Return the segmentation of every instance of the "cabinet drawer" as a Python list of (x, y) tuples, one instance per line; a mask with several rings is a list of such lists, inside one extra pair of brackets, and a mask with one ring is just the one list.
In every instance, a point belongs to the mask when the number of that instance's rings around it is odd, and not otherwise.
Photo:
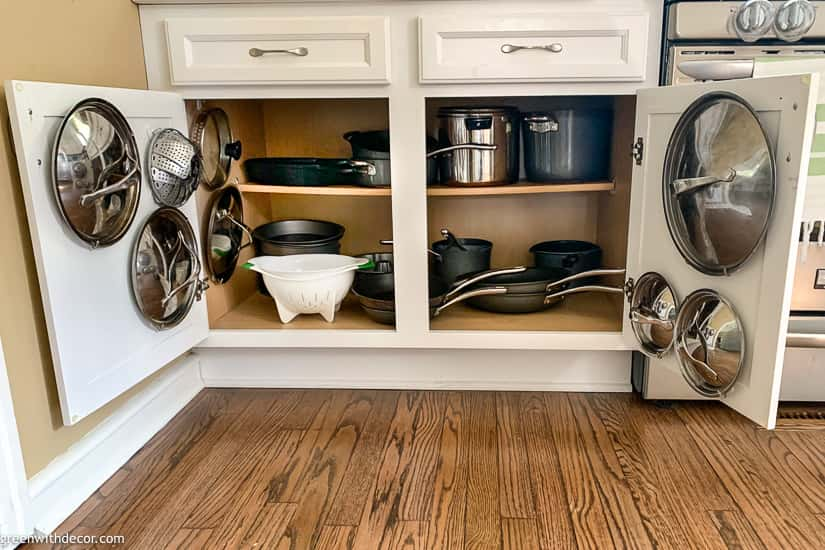
[(648, 16), (644, 14), (544, 14), (496, 17), (420, 17), (419, 22), (421, 52), (420, 63), (420, 82), (425, 83), (454, 82), (542, 82), (575, 81), (643, 81), (645, 77), (648, 37)]
[[(385, 84), (389, 82), (389, 34), (388, 17), (244, 18), (205, 18), (170, 18), (165, 21), (169, 57), (171, 84), (176, 85), (253, 84)], [(287, 50), (273, 53), (267, 50)]]

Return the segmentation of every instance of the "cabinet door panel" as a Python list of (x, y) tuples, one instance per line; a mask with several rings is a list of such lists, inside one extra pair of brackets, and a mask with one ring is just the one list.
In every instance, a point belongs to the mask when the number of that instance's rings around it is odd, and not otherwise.
[[(762, 426), (772, 428), (775, 421), (797, 247), (797, 241), (813, 127), (818, 75), (797, 75), (757, 80), (746, 80), (640, 90), (637, 103), (636, 135), (644, 140), (643, 161), (634, 167), (631, 202), (628, 256), (628, 277), (636, 279), (645, 272), (656, 271), (666, 278), (680, 299), (699, 289), (713, 289), (730, 302), (738, 314), (744, 329), (744, 360), (740, 377), (720, 400)], [(741, 267), (725, 276), (707, 275), (689, 265), (679, 252), (670, 234), (663, 205), (665, 156), (671, 135), (683, 112), (699, 98), (711, 92), (725, 92), (742, 98), (755, 112), (774, 150), (776, 166), (776, 194), (765, 240)], [(676, 354), (671, 351), (660, 359), (650, 359), (645, 393), (647, 398), (670, 399), (697, 397), (680, 374), (680, 366)], [(635, 338), (628, 320), (623, 328), (628, 339)]]
[[(6, 91), (18, 162), (60, 399), (65, 424), (71, 425), (93, 412), (191, 348), (206, 337), (208, 330), (205, 302), (196, 302), (185, 321), (170, 330), (158, 331), (146, 324), (135, 306), (130, 285), (130, 263), (133, 244), (142, 225), (157, 208), (147, 178), (145, 158), (148, 141), (154, 129), (172, 127), (187, 133), (184, 103), (177, 94), (71, 85), (15, 81), (7, 81)], [(135, 136), (143, 170), (141, 195), (135, 219), (121, 240), (106, 248), (91, 249), (74, 235), (62, 218), (52, 190), (52, 149), (61, 120), (77, 103), (88, 98), (100, 98), (115, 105), (126, 118)], [(181, 209), (200, 236), (193, 197)]]

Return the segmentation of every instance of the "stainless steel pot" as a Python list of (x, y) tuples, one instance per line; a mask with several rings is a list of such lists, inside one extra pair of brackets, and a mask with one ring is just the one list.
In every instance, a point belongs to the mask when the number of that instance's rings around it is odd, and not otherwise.
[(510, 107), (446, 107), (439, 110), (439, 144), (443, 148), (432, 152), (427, 155), (440, 155), (440, 183), (452, 186), (489, 186), (513, 183), (518, 180), (519, 162), (519, 115), (517, 109)]

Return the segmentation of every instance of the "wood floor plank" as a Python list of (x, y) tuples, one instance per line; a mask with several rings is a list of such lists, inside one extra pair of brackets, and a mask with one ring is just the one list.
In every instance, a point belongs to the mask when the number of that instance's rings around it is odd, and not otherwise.
[(217, 548), (271, 549), (282, 548), (286, 549), (295, 548), (287, 544), (287, 540), (292, 540), (284, 536), (297, 509), (297, 505), (292, 503), (266, 503), (257, 510), (257, 514), (253, 517), (254, 521), (246, 532), (238, 539), (223, 537), (214, 543)]
[(208, 547), (212, 536), (212, 529), (180, 529), (176, 533), (165, 547), (164, 550), (199, 550)]
[[(300, 393), (300, 399), (298, 405), (286, 414), (281, 420), (280, 425), (283, 429), (294, 430), (308, 430), (325, 414), (328, 403), (333, 394), (325, 390), (305, 390)], [(316, 430), (320, 427), (316, 425)]]
[(528, 459), (519, 411), (519, 393), (500, 392), (496, 394), (496, 405), (498, 444), (499, 486), (501, 513), (502, 517), (517, 518), (535, 518), (535, 510), (533, 499), (533, 491), (529, 475)]
[[(656, 467), (654, 463), (656, 448), (650, 448), (637, 432), (628, 410), (628, 401), (634, 397), (597, 394), (592, 394), (580, 400), (579, 414), (585, 410), (592, 426), (602, 426), (612, 442), (614, 452), (645, 529), (654, 547), (677, 548), (685, 548), (689, 546), (690, 537), (684, 532), (682, 523), (674, 520), (679, 516), (676, 505), (669, 497), (669, 492), (673, 487), (666, 469)], [(675, 461), (671, 467), (679, 465)]]
[(410, 451), (414, 459), (411, 463), (404, 483), (401, 487), (399, 518), (406, 521), (425, 521), (430, 519), (432, 507), (436, 471), (447, 393), (428, 391), (423, 393), (414, 417), (412, 445)]
[(401, 520), (399, 516), (402, 489), (410, 474), (411, 463), (413, 459), (412, 450), (414, 442), (413, 431), (417, 411), (424, 397), (424, 392), (402, 392), (399, 397), (394, 415), (382, 453), (381, 465), (370, 489), (370, 498), (364, 508), (355, 539), (354, 548), (386, 549), (391, 547), (396, 524)]
[(399, 392), (380, 392), (366, 425), (350, 460), (340, 487), (334, 499), (325, 523), (338, 526), (345, 525), (358, 526), (363, 510), (369, 499), (373, 481), (378, 471), (388, 432), (399, 398)]
[(434, 490), (432, 517), (429, 526), (427, 548), (435, 548), (447, 550), (459, 550), (464, 548), (464, 536), (467, 478), (468, 427), (463, 395), (459, 392), (451, 392), (448, 396), (443, 422)]
[(800, 548), (825, 548), (825, 534), (820, 523), (799, 501), (798, 496), (788, 489), (780, 470), (774, 467), (756, 445), (742, 433), (743, 425), (741, 418), (718, 404), (692, 403), (690, 407), (679, 406), (677, 412), (742, 511), (746, 516), (762, 542), (769, 548), (791, 547)]
[(536, 549), (540, 547), (536, 519), (528, 519), (502, 518), (502, 546), (503, 550), (517, 550)]
[(297, 505), (295, 512), (288, 525), (290, 547), (299, 548), (312, 548), (317, 542), (322, 527), (327, 518), (333, 499), (339, 488), (353, 452), (364, 430), (367, 420), (377, 401), (386, 400), (387, 396), (375, 391), (360, 391), (350, 393), (350, 400), (342, 409), (337, 424), (328, 430), (326, 424), (319, 432), (312, 458), (296, 485), (293, 497)]
[(401, 550), (427, 550), (428, 530), (429, 522), (425, 521), (412, 521), (402, 520), (395, 525), (393, 536), (390, 548)]
[(578, 425), (580, 435), (590, 467), (590, 473), (594, 478), (599, 488), (599, 492), (605, 516), (615, 545), (627, 548), (651, 548), (653, 544), (646, 526), (640, 515), (618, 459), (604, 424), (594, 415), (588, 404), (587, 397), (583, 394), (568, 394), (573, 413)]
[(537, 523), (538, 548), (545, 550), (554, 550), (558, 548), (575, 548), (575, 539), (570, 518), (568, 502), (563, 483), (558, 454), (555, 449), (544, 400), (541, 393), (520, 393), (519, 416), (524, 425), (524, 434), (535, 504)]
[(356, 527), (347, 525), (327, 525), (322, 527), (316, 548), (315, 550), (354, 550), (353, 545)]
[(468, 454), (467, 467), (467, 487), (465, 521), (465, 546), (468, 550), (501, 548), (501, 523), (499, 498), (497, 432), (496, 417), (495, 394), (486, 392), (470, 394), (466, 402), (469, 422), (468, 445), (474, 450)]
[[(234, 423), (225, 431), (230, 435), (186, 458), (166, 480), (163, 487), (156, 489), (152, 495), (142, 499), (134, 509), (134, 514), (115, 524), (117, 528), (129, 532), (140, 529), (140, 534), (132, 539), (140, 547), (159, 547), (166, 538), (170, 528), (175, 531), (180, 528), (211, 529), (218, 527), (230, 508), (224, 503), (234, 500), (241, 481), (253, 471), (261, 458), (267, 456), (267, 452), (278, 432), (278, 419), (298, 403), (298, 395), (293, 392), (286, 392), (273, 399), (265, 394), (256, 394), (250, 398), (248, 407), (238, 415), (234, 415)], [(140, 528), (140, 524), (149, 514), (164, 517), (165, 528), (149, 527)]]
[(739, 510), (725, 510), (723, 511), (712, 511), (708, 512), (710, 517), (726, 547), (732, 550), (764, 550), (765, 546), (758, 537), (749, 523)]
[(544, 394), (554, 444), (558, 454), (561, 474), (569, 504), (569, 512), (577, 547), (598, 549), (612, 547), (613, 540), (599, 493), (600, 489), (592, 473), (585, 446), (579, 434), (576, 421), (567, 394)]

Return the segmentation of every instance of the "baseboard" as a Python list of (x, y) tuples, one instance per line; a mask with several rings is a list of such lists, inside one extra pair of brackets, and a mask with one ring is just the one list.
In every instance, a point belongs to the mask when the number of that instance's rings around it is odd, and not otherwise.
[(34, 528), (40, 533), (51, 533), (200, 392), (203, 388), (198, 358), (191, 355), (171, 366), (147, 387), (132, 398), (70, 449), (29, 480), (29, 506), (28, 515)]
[(232, 350), (204, 349), (196, 352), (201, 362), (201, 374), (206, 387), (310, 388), (410, 389), (504, 391), (627, 392), (631, 391), (630, 376), (630, 352), (620, 352), (469, 350), (408, 350), (386, 349), (354, 350)]

